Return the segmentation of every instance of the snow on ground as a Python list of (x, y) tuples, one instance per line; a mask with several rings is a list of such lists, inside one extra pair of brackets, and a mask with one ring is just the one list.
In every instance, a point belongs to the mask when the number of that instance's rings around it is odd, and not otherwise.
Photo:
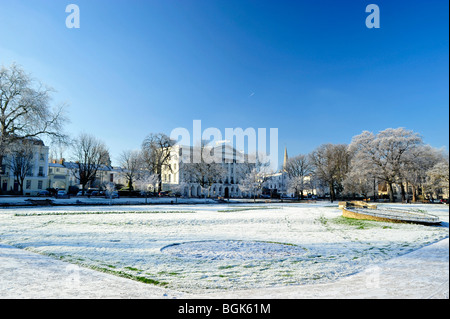
[[(0, 297), (13, 298), (113, 298), (232, 297), (304, 298), (387, 297), (448, 297), (448, 230), (449, 211), (446, 205), (407, 205), (411, 208), (425, 210), (439, 217), (443, 222), (441, 226), (384, 223), (371, 221), (350, 221), (341, 217), (341, 210), (329, 203), (307, 204), (248, 204), (220, 205), (216, 204), (139, 206), (15, 208), (0, 210)], [(391, 287), (390, 283), (398, 286), (406, 278), (414, 293)], [(145, 284), (128, 278), (152, 283)], [(407, 206), (385, 204), (389, 207)]]

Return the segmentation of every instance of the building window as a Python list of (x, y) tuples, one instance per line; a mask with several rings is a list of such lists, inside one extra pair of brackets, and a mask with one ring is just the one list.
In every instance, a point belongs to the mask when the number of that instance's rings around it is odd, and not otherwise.
[(46, 160), (44, 158), (44, 154), (42, 153), (40, 153), (40, 160), (42, 161)]
[(39, 168), (39, 171), (38, 176), (42, 176), (40, 177), (44, 176), (44, 169), (41, 165)]
[(43, 181), (38, 181), (38, 189), (42, 189), (43, 183)]
[(31, 180), (26, 180), (26, 189), (30, 189), (31, 187)]

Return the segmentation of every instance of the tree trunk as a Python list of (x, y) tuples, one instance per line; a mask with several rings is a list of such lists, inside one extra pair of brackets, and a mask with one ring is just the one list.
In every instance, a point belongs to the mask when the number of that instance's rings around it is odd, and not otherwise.
[(389, 194), (390, 202), (394, 202), (394, 197), (393, 184), (392, 182), (388, 182), (389, 188)]
[(332, 204), (333, 202), (333, 200), (334, 202), (336, 198), (334, 188), (334, 183), (332, 182), (329, 183), (330, 193), (330, 199)]
[(401, 182), (400, 185), (401, 190), (402, 202), (405, 202), (406, 201), (406, 197), (405, 188), (403, 182)]
[(412, 198), (412, 202), (416, 202), (417, 198), (416, 195), (417, 197), (416, 192), (417, 192), (416, 187), (415, 185), (412, 185), (412, 192), (413, 190)]

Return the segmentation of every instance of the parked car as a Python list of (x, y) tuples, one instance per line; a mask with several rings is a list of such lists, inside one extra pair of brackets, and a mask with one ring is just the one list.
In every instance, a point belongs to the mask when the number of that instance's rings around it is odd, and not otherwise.
[(50, 194), (50, 192), (46, 190), (41, 190), (43, 191), (39, 191), (37, 194), (37, 196), (49, 196)]
[(81, 191), (80, 191), (75, 195), (78, 196), (83, 196), (83, 192)]
[(119, 198), (119, 195), (117, 191), (115, 191), (111, 192), (110, 194), (108, 193), (106, 193), (105, 198), (109, 199), (110, 198)]
[(66, 196), (68, 194), (64, 191), (58, 191), (57, 194), (58, 197)]

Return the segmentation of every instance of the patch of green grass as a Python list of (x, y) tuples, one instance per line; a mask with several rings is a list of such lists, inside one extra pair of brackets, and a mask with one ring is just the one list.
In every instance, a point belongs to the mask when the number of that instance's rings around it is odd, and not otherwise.
[(142, 272), (143, 270), (137, 268), (131, 267), (124, 267), (124, 268), (129, 270), (138, 272)]
[(165, 282), (159, 282), (159, 281), (144, 277), (140, 276), (136, 276), (135, 279), (135, 280), (148, 284), (158, 285), (165, 286), (169, 284)]
[(363, 220), (350, 218), (340, 216), (338, 217), (333, 219), (332, 222), (339, 225), (344, 225), (351, 226), (357, 229), (366, 229), (374, 227), (376, 227), (376, 222)]
[[(133, 275), (123, 271), (118, 271), (109, 268), (117, 268), (112, 265), (107, 265), (104, 267), (87, 264), (80, 262), (83, 259), (75, 259), (70, 261), (71, 263), (80, 265), (87, 268), (102, 272), (111, 274), (128, 279), (142, 282), (148, 284), (163, 286), (166, 286), (170, 283), (166, 282), (163, 282), (153, 279), (142, 276)], [(67, 259), (67, 256), (62, 255), (58, 255), (54, 253), (45, 253), (37, 251), (31, 249), (29, 250), (34, 252), (54, 258), (64, 260), (62, 259)], [(125, 267), (125, 269), (136, 271), (143, 271), (136, 268), (130, 267)]]
[(14, 216), (22, 217), (35, 216), (46, 216), (71, 215), (90, 215), (113, 214), (154, 214), (183, 213), (195, 213), (195, 211), (98, 211), (92, 212), (53, 212), (31, 213), (15, 213)]
[(175, 276), (181, 274), (178, 272), (171, 272), (162, 271), (158, 272), (158, 275), (168, 275)]
[(317, 218), (317, 221), (324, 226), (326, 226), (328, 222), (328, 219), (323, 216), (319, 216), (321, 217)]
[(271, 241), (262, 241), (265, 243), (277, 244), (281, 245), (292, 246), (297, 247), (298, 245), (290, 243), (286, 243)]
[[(166, 282), (161, 282), (157, 280), (149, 278), (143, 276), (139, 276), (133, 275), (123, 271), (118, 271), (107, 268), (95, 266), (88, 266), (88, 267), (97, 271), (99, 271), (111, 274), (128, 279), (129, 279), (141, 282), (148, 284), (150, 284), (162, 286), (166, 286), (169, 284)], [(132, 268), (130, 267), (124, 267), (127, 268)]]
[(225, 269), (230, 269), (235, 267), (235, 265), (227, 265), (225, 266), (220, 266), (217, 268), (222, 270)]

